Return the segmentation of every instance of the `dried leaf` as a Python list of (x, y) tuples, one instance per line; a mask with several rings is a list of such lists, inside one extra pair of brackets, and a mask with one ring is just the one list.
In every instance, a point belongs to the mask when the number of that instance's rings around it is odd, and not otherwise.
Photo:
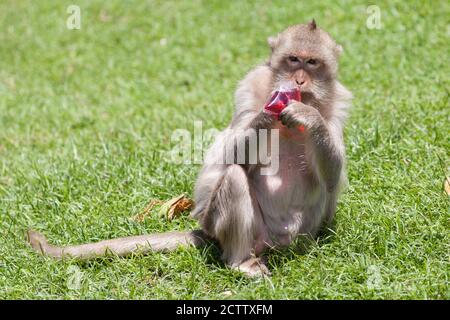
[(192, 200), (187, 198), (184, 194), (183, 194), (179, 196), (171, 199), (162, 205), (159, 211), (159, 215), (161, 216), (165, 216), (170, 220), (180, 215), (182, 212), (187, 210), (193, 207), (193, 202)]
[(155, 199), (154, 199), (149, 202), (149, 203), (144, 209), (141, 213), (138, 214), (133, 217), (133, 220), (140, 222), (143, 222), (147, 215), (148, 215), (155, 205), (162, 204), (163, 202), (163, 201)]
[(450, 177), (448, 177), (445, 179), (444, 186), (445, 191), (450, 197)]
[(168, 218), (171, 219), (172, 219), (178, 216), (183, 212), (192, 208), (193, 206), (193, 202), (192, 200), (185, 197), (184, 197), (173, 206), (171, 208), (169, 211)]
[(158, 200), (154, 199), (150, 201), (150, 203), (146, 206), (142, 212), (134, 216), (133, 219), (136, 221), (142, 222), (148, 215), (153, 208), (157, 205), (162, 205), (158, 211), (158, 216), (166, 217), (170, 220), (176, 217), (180, 216), (181, 213), (192, 208), (194, 203), (191, 199), (187, 198), (185, 194), (183, 194), (166, 201)]

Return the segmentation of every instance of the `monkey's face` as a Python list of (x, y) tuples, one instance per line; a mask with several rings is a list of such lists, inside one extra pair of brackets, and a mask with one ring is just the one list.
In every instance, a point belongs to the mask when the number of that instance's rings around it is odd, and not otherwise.
[(305, 98), (312, 97), (310, 98), (323, 99), (330, 92), (337, 73), (337, 65), (338, 57), (342, 49), (328, 34), (310, 23), (306, 25), (298, 25), (290, 27), (284, 31), (275, 38), (269, 38), (269, 43), (272, 49), (270, 64), (276, 75), (276, 81), (290, 80), (296, 82), (302, 94)]

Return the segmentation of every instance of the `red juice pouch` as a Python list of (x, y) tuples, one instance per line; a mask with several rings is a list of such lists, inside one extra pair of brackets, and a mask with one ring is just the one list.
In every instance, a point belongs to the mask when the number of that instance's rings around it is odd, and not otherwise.
[(300, 91), (296, 85), (291, 82), (285, 82), (280, 85), (277, 90), (273, 92), (271, 97), (264, 107), (263, 112), (270, 114), (274, 116), (278, 119), (281, 111), (289, 104), (291, 100), (301, 101), (301, 96)]

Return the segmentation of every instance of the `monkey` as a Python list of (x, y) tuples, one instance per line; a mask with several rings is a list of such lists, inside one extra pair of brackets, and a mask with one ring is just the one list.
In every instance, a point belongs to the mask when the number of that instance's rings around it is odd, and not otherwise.
[[(60, 259), (66, 257), (89, 259), (105, 255), (109, 251), (119, 256), (125, 256), (135, 252), (170, 251), (180, 246), (202, 246), (211, 241), (217, 242), (222, 252), (222, 259), (226, 265), (251, 277), (271, 275), (262, 254), (271, 247), (288, 247), (300, 234), (315, 237), (321, 228), (330, 225), (334, 218), (339, 194), (346, 181), (345, 166), (344, 125), (353, 95), (337, 79), (339, 57), (343, 50), (325, 30), (321, 30), (313, 19), (310, 23), (293, 25), (269, 39), (270, 55), (266, 63), (256, 66), (239, 83), (235, 93), (235, 109), (230, 123), (222, 136), (217, 138), (208, 151), (194, 187), (195, 207), (190, 215), (199, 222), (201, 230), (144, 235), (101, 241), (96, 243), (62, 247), (57, 247), (48, 243), (44, 236), (32, 230), (28, 230), (28, 239), (34, 249), (46, 255)], [(245, 143), (244, 130), (278, 130), (278, 150), (279, 168), (274, 174), (262, 175), (260, 170), (266, 166), (259, 161), (255, 163), (221, 162), (229, 143)], [(291, 101), (281, 112), (277, 118), (264, 112), (263, 107), (273, 91), (283, 81), (293, 81), (301, 92), (301, 101)], [(306, 129), (302, 132), (298, 130), (299, 125)], [(269, 141), (273, 148), (275, 141)]]

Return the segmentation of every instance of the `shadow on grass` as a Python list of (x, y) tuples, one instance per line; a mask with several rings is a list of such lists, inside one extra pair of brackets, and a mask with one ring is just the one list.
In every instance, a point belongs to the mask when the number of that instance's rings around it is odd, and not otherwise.
[[(264, 252), (263, 257), (268, 263), (269, 269), (274, 270), (282, 267), (287, 261), (296, 260), (299, 256), (307, 254), (312, 247), (318, 247), (331, 242), (335, 233), (335, 221), (333, 224), (321, 229), (315, 238), (307, 235), (299, 235), (290, 246), (284, 247), (271, 248)], [(76, 258), (72, 258), (66, 257), (61, 260), (67, 263), (77, 265), (82, 268), (96, 268), (108, 265), (115, 262), (118, 258), (128, 260), (150, 256), (153, 254), (177, 254), (178, 249), (170, 253), (161, 252), (133, 253), (127, 256), (121, 257), (111, 252), (107, 253), (105, 256), (93, 258), (88, 260), (80, 260)], [(204, 245), (197, 248), (204, 260), (205, 265), (217, 269), (221, 269), (230, 271), (236, 275), (240, 279), (243, 275), (236, 271), (228, 268), (221, 258), (221, 250), (217, 241), (210, 239)]]
[(276, 269), (280, 268), (288, 261), (295, 260), (311, 251), (312, 247), (321, 247), (321, 246), (332, 242), (334, 238), (336, 226), (335, 222), (331, 223), (333, 224), (327, 226), (320, 229), (316, 237), (313, 237), (309, 235), (299, 235), (289, 246), (283, 247), (271, 248), (265, 252), (264, 256), (267, 257), (269, 269)]
[[(285, 247), (270, 248), (264, 252), (263, 256), (268, 262), (269, 269), (274, 270), (282, 267), (286, 261), (299, 259), (299, 257), (308, 253), (312, 247), (318, 247), (332, 242), (334, 238), (336, 226), (336, 222), (334, 220), (333, 223), (325, 227), (321, 228), (316, 237), (312, 237), (307, 235), (299, 235), (289, 246)], [(228, 268), (221, 258), (221, 250), (217, 241), (211, 240), (206, 246), (202, 248), (202, 255), (205, 259), (205, 264), (217, 268)], [(238, 278), (241, 278), (239, 272), (233, 270), (236, 274)]]

